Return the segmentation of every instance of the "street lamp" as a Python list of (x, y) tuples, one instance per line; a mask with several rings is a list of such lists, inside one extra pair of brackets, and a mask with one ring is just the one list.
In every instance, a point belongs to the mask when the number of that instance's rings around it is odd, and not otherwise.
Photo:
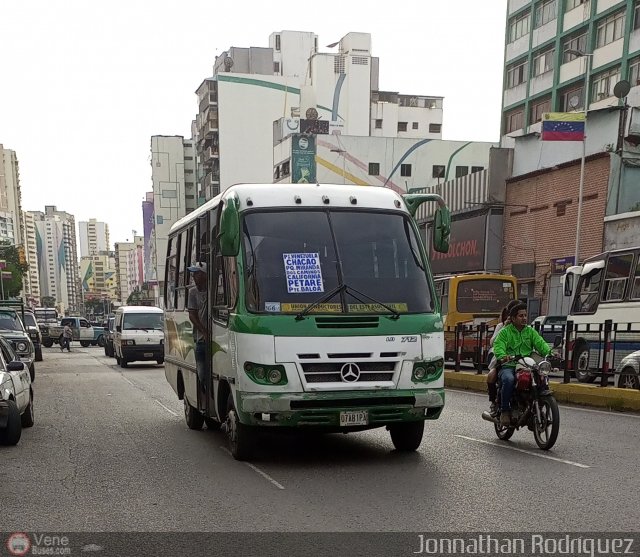
[(587, 116), (589, 104), (589, 97), (590, 75), (593, 54), (588, 54), (576, 49), (569, 49), (564, 52), (585, 59), (585, 81), (583, 89), (583, 108), (585, 116), (584, 127), (584, 131), (582, 143), (582, 151), (580, 175), (578, 203), (578, 210), (576, 230), (575, 258), (574, 262), (575, 266), (579, 264), (580, 241), (581, 227), (581, 220), (583, 201), (584, 177), (585, 170), (586, 144)]

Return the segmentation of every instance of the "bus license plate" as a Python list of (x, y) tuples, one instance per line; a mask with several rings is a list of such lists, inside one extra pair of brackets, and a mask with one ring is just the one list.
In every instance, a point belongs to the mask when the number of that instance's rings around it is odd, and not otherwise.
[(340, 413), (340, 426), (353, 426), (368, 425), (368, 411), (344, 411)]

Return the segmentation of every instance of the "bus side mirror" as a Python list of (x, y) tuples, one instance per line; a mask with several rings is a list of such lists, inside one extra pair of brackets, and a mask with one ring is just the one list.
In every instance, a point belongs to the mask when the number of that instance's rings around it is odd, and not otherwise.
[(230, 197), (225, 201), (225, 205), (221, 213), (220, 224), (220, 231), (219, 236), (220, 250), (222, 255), (232, 257), (237, 256), (239, 252), (240, 237), (239, 224), (239, 216), (237, 208), (237, 198)]
[(439, 207), (434, 214), (432, 237), (432, 246), (435, 251), (443, 253), (447, 253), (449, 249), (449, 245), (451, 226), (451, 217), (449, 209), (446, 207)]
[(564, 276), (564, 294), (568, 297), (572, 295), (573, 291), (573, 281), (574, 275), (570, 273), (569, 273)]

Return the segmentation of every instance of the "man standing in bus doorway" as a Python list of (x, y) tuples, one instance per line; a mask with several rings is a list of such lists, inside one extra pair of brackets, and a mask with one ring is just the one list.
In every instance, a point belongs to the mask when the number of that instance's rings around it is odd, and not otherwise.
[(208, 315), (207, 270), (207, 264), (202, 262), (198, 262), (187, 268), (192, 274), (194, 285), (189, 289), (187, 305), (190, 320), (193, 325), (193, 330), (195, 349), (195, 356), (197, 373), (201, 389), (205, 396), (200, 401), (201, 409), (206, 406), (204, 402), (206, 399), (209, 388), (206, 340), (208, 336), (207, 331)]

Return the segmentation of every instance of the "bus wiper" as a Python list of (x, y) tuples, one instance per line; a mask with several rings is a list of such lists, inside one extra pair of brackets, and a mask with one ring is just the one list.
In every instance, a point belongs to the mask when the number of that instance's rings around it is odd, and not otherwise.
[(364, 303), (364, 301), (359, 298), (353, 293), (356, 293), (363, 297), (388, 310), (392, 314), (391, 319), (397, 320), (400, 316), (399, 312), (386, 304), (375, 299), (357, 290), (352, 287), (345, 285), (345, 289), (347, 293), (349, 293), (360, 302)]
[(339, 293), (347, 289), (346, 285), (342, 284), (344, 285), (339, 285), (332, 290), (326, 294), (297, 314), (295, 320), (298, 321), (304, 319), (307, 314), (313, 309), (323, 303), (329, 300)]

